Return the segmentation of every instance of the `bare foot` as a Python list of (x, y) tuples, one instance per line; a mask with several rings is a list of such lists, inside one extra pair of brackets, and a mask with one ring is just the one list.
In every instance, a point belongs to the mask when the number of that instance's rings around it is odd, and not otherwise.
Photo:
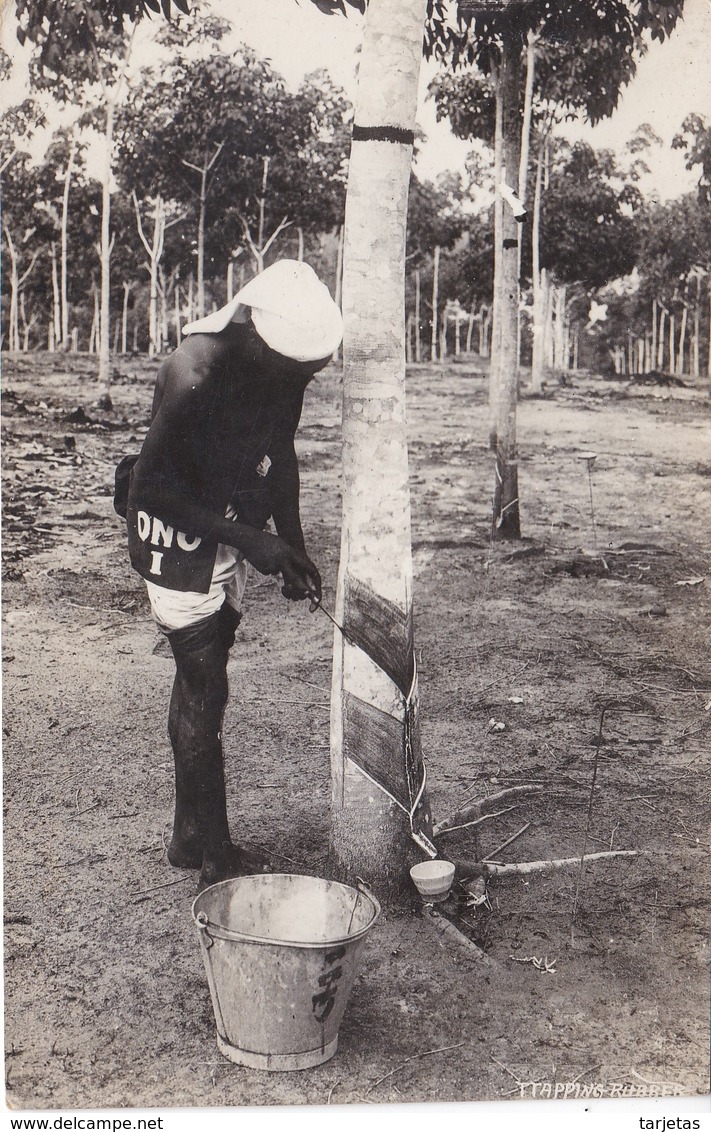
[(174, 822), (172, 837), (167, 852), (167, 857), (170, 864), (176, 868), (193, 869), (201, 868), (203, 861), (203, 851), (202, 842), (196, 825), (188, 821), (179, 821)]

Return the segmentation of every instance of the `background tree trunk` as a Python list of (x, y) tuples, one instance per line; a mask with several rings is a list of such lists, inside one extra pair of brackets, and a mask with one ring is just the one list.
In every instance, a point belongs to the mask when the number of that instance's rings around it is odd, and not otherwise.
[(68, 210), (70, 186), (75, 160), (77, 145), (76, 137), (72, 136), (64, 179), (60, 235), (60, 278), (61, 326), (59, 338), (60, 349), (69, 350), (69, 315), (68, 292)]
[(664, 367), (665, 326), (666, 317), (668, 312), (664, 306), (660, 303), (660, 313), (658, 337), (658, 346), (656, 358), (656, 366), (657, 370), (662, 371)]
[(439, 244), (434, 248), (433, 271), (432, 298), (431, 346), (431, 361), (436, 362), (438, 358), (437, 346), (438, 328), (439, 324), (438, 319), (439, 266), (441, 250)]
[(694, 325), (691, 370), (691, 376), (697, 379), (700, 375), (700, 328), (701, 306), (701, 272), (696, 273), (696, 290), (694, 312)]
[[(338, 240), (336, 258), (334, 300), (339, 307), (342, 308), (343, 261), (344, 239), (344, 226), (340, 225), (338, 233)], [(342, 348), (340, 344), (334, 353), (334, 360), (338, 360), (342, 355)]]
[(132, 283), (124, 280), (122, 285), (123, 291), (123, 297), (121, 327), (121, 352), (124, 356), (127, 351), (127, 335), (128, 313), (128, 303), (130, 292), (132, 288)]
[(421, 330), (421, 279), (420, 268), (415, 268), (415, 361), (420, 364), (422, 355)]
[[(405, 399), (404, 329), (405, 227), (426, 0), (370, 0), (361, 59), (346, 208), (343, 292), (345, 326), (343, 412), (343, 523), (336, 617), (352, 634), (359, 629), (358, 607), (367, 606), (371, 634), (382, 635), (386, 652), (401, 672), (394, 680), (365, 651), (335, 634), (332, 704), (332, 863), (341, 875), (362, 877), (380, 893), (394, 895), (407, 883), (407, 866), (423, 854), (410, 837), (410, 820), (404, 808), (374, 782), (383, 780), (363, 765), (367, 752), (378, 752), (387, 765), (386, 777), (402, 782), (406, 742), (419, 752), (419, 734), (415, 715), (406, 711), (403, 690), (413, 669), (411, 537)], [(430, 829), (429, 807), (423, 793), (414, 824)]]
[(494, 268), (492, 310), (492, 326), (490, 348), (489, 387), (489, 443), (492, 450), (496, 450), (497, 415), (499, 394), (501, 321), (499, 311), (502, 283), (503, 199), (497, 187), (501, 183), (503, 162), (502, 150), (503, 144), (503, 124), (504, 102), (501, 91), (502, 71), (501, 65), (492, 75), (496, 91), (495, 114), (494, 171), (495, 190), (494, 195)]
[(567, 289), (565, 285), (558, 285), (552, 289), (554, 324), (554, 368), (561, 371), (565, 369), (565, 325), (566, 297)]
[[(502, 211), (500, 260), (500, 285), (495, 291), (499, 304), (494, 321), (494, 338), (497, 338), (496, 319), (498, 312), (499, 330), (499, 348), (496, 399), (496, 455), (492, 536), (497, 539), (518, 539), (521, 533), (518, 488), (517, 426), (519, 282), (518, 276), (520, 225), (515, 222), (512, 209), (506, 204)], [(521, 131), (520, 84), (522, 49), (520, 37), (508, 26), (502, 33), (502, 55), (497, 92), (497, 105), (501, 103), (502, 139), (502, 165), (508, 179), (519, 171)]]
[(485, 357), (490, 357), (491, 352), (490, 341), (490, 336), (492, 317), (492, 311), (490, 307), (482, 305), (480, 312), (479, 355)]
[(180, 286), (177, 281), (174, 292), (174, 317), (176, 340), (176, 348), (180, 345), (182, 328), (181, 323), (180, 292)]
[(10, 258), (10, 297), (8, 321), (8, 348), (11, 352), (19, 350), (19, 299), (18, 295), (19, 289), (19, 276), (17, 260), (17, 254), (12, 236), (7, 226), (3, 224)]
[(204, 264), (205, 227), (207, 188), (207, 166), (202, 168), (198, 213), (197, 263), (197, 318), (203, 318), (205, 313)]
[(99, 367), (98, 380), (102, 393), (102, 400), (107, 407), (111, 407), (110, 326), (110, 262), (112, 247), (110, 228), (110, 198), (112, 167), (112, 154), (115, 108), (114, 100), (110, 97), (107, 102), (106, 109), (105, 142), (106, 150), (102, 189), (101, 234), (101, 249), (100, 253), (101, 271), (100, 296), (100, 314), (98, 330), (99, 348)]
[(688, 304), (684, 302), (680, 327), (678, 351), (676, 372), (679, 376), (683, 376), (684, 372), (685, 356), (685, 349), (687, 322), (688, 318)]
[(51, 274), (53, 305), (52, 306), (52, 329), (50, 350), (53, 352), (60, 341), (62, 332), (61, 311), (61, 307), (57, 260), (56, 247), (56, 243), (52, 242), (50, 251), (51, 253)]
[(533, 294), (532, 331), (531, 392), (540, 392), (542, 388), (544, 367), (545, 303), (545, 293), (542, 284), (540, 264), (540, 229), (543, 171), (545, 140), (541, 139), (538, 150), (534, 194), (532, 228), (532, 290)]
[(472, 346), (474, 326), (476, 318), (474, 307), (474, 301), (468, 315), (467, 330), (465, 344), (465, 352), (469, 355), (472, 351)]

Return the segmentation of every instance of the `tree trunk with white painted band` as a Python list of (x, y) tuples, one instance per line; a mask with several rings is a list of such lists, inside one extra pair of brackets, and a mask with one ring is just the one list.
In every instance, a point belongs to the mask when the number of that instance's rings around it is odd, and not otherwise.
[[(343, 279), (344, 345), (343, 437), (343, 525), (336, 616), (343, 625), (348, 587), (357, 582), (408, 616), (412, 608), (412, 568), (405, 393), (405, 225), (426, 0), (370, 0), (360, 65), (358, 95), (347, 194)], [(400, 723), (404, 735), (405, 702), (395, 683), (361, 650), (336, 633), (331, 718), (332, 783), (332, 861), (340, 875), (361, 877), (381, 893), (395, 893), (407, 883), (407, 865), (424, 856), (411, 839), (408, 815), (358, 767), (359, 743), (344, 725), (347, 697), (355, 697)], [(402, 751), (393, 749), (392, 759), (402, 758)], [(359, 140), (358, 131), (366, 131), (372, 136)]]

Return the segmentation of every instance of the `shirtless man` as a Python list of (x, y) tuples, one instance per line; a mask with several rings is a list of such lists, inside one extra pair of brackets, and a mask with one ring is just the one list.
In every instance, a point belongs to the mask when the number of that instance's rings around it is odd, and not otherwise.
[[(167, 859), (178, 868), (200, 868), (200, 887), (232, 876), (263, 870), (267, 861), (232, 842), (227, 818), (221, 728), (227, 696), (227, 661), (240, 617), (248, 562), (263, 574), (282, 575), (282, 595), (295, 601), (310, 597), (314, 609), (321, 597), (319, 572), (306, 553), (299, 512), (299, 473), (293, 444), (307, 384), (329, 359), (342, 338), (342, 320), (337, 307), (308, 264), (283, 259), (252, 280), (224, 308), (184, 328), (185, 340), (162, 366), (157, 379), (151, 426), (131, 475), (127, 513), (131, 565), (145, 578), (154, 617), (170, 644), (177, 667), (167, 723), (175, 762), (175, 817)], [(277, 535), (263, 530), (271, 516)]]

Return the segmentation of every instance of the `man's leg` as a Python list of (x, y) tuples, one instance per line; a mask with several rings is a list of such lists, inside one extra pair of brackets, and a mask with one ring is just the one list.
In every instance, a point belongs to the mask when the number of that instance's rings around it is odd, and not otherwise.
[(177, 666), (169, 713), (169, 732), (175, 760), (176, 805), (173, 835), (168, 852), (169, 861), (177, 867), (202, 867), (201, 884), (212, 883), (241, 873), (259, 871), (265, 866), (264, 860), (234, 846), (231, 841), (227, 816), (221, 733), (223, 713), (227, 699), (227, 661), (240, 615), (230, 606), (195, 625), (169, 632), (168, 637)]

